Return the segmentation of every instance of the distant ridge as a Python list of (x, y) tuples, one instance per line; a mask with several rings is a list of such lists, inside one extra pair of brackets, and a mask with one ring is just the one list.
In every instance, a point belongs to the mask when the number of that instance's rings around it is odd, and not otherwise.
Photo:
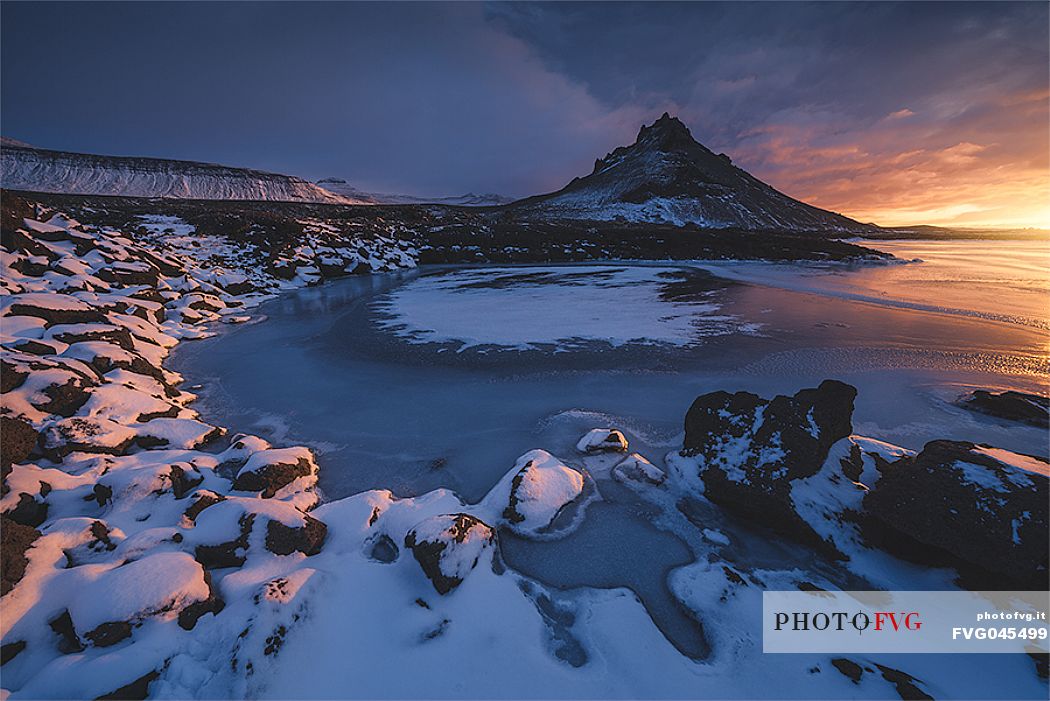
[(841, 215), (812, 206), (787, 196), (734, 165), (727, 155), (714, 153), (695, 140), (687, 127), (677, 118), (665, 113), (650, 126), (642, 126), (635, 143), (616, 149), (597, 161), (591, 174), (577, 178), (557, 192), (528, 198), (510, 206), (513, 212), (526, 219), (658, 222), (680, 225), (693, 224), (707, 228), (770, 229), (840, 232), (863, 231), (875, 228)]
[(358, 201), (332, 193), (314, 184), (293, 176), (199, 162), (153, 158), (108, 156), (47, 150), (24, 146), (5, 137), (0, 149), (0, 184), (3, 188), (51, 193), (216, 200), (243, 200), (352, 204)]
[(471, 192), (463, 195), (446, 197), (427, 197), (397, 194), (392, 194), (365, 192), (349, 184), (345, 180), (338, 178), (326, 178), (315, 182), (330, 192), (365, 202), (370, 202), (376, 204), (436, 204), (460, 206), (496, 206), (511, 203), (513, 199), (492, 193), (476, 194)]

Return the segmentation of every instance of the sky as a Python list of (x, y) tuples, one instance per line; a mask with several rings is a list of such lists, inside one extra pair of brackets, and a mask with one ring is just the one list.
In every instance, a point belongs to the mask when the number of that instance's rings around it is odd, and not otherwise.
[(339, 177), (364, 190), (435, 196), (479, 191), (521, 196), (558, 189), (618, 145), (633, 142), (639, 127), (667, 111), (682, 118), (699, 141), (780, 190), (809, 203), (883, 225), (1019, 226), (1050, 227), (1050, 16), (1045, 2), (1017, 3), (277, 3), (0, 3), (0, 132), (45, 149), (189, 159), (282, 172), (312, 179)]

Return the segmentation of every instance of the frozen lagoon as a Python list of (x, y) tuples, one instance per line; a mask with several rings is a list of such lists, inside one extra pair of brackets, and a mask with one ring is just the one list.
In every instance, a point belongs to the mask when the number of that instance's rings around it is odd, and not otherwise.
[[(439, 269), (344, 280), (283, 295), (260, 309), (261, 323), (227, 329), (217, 337), (181, 346), (174, 364), (200, 392), (202, 413), (237, 430), (309, 445), (321, 453), (321, 485), (329, 499), (386, 487), (402, 497), (445, 486), (471, 501), (480, 499), (521, 453), (538, 446), (568, 456), (582, 431), (599, 424), (616, 424), (630, 433), (632, 447), (655, 459), (679, 444), (684, 413), (696, 395), (715, 390), (748, 390), (764, 396), (792, 392), (830, 377), (851, 383), (859, 389), (855, 419), (857, 432), (916, 450), (933, 437), (984, 441), (1019, 452), (1045, 451), (1043, 432), (972, 414), (950, 403), (972, 386), (1040, 391), (1045, 385), (1045, 331), (1029, 326), (951, 313), (921, 311), (749, 283), (725, 282), (702, 271), (668, 266), (573, 266), (560, 267)], [(525, 309), (550, 322), (525, 328), (519, 320)], [(862, 269), (861, 275), (899, 274), (895, 266)], [(633, 327), (644, 318), (651, 337), (640, 343)], [(836, 267), (830, 274), (838, 285), (850, 274)], [(565, 335), (581, 327), (580, 339)]]

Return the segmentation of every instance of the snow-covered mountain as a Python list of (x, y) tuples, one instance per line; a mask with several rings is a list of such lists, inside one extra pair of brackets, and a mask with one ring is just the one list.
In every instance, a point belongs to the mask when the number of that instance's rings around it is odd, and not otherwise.
[(336, 178), (327, 178), (316, 181), (316, 184), (333, 193), (359, 201), (377, 204), (438, 204), (458, 206), (496, 206), (510, 203), (514, 199), (491, 193), (478, 194), (472, 193), (449, 197), (423, 197), (410, 195), (366, 192), (356, 188), (342, 179)]
[(359, 201), (336, 194), (305, 180), (292, 176), (198, 162), (138, 157), (117, 157), (56, 151), (20, 146), (6, 139), (0, 152), (0, 182), (4, 189), (73, 194), (220, 200), (278, 201), (351, 204)]
[(783, 194), (734, 165), (727, 155), (714, 153), (696, 141), (682, 121), (665, 113), (653, 125), (642, 127), (634, 144), (618, 148), (596, 162), (592, 174), (574, 180), (557, 192), (525, 199), (511, 208), (516, 214), (526, 219), (664, 222), (679, 225), (692, 223), (703, 227), (725, 228), (839, 231), (864, 230), (870, 228), (844, 216), (809, 205)]

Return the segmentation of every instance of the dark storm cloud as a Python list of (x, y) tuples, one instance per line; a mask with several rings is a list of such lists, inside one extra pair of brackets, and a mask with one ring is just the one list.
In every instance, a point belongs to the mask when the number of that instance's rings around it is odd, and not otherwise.
[[(3, 132), (45, 147), (211, 160), (318, 177), (337, 174), (367, 188), (441, 194), (470, 190), (522, 195), (558, 187), (665, 109), (678, 112), (700, 139), (790, 194), (862, 217), (976, 221), (1011, 197), (1045, 183), (1047, 143), (1047, 7), (1044, 3), (770, 4), (719, 3), (389, 4), (20, 4), (2, 4)], [(914, 183), (922, 182), (928, 193), (918, 197)]]

